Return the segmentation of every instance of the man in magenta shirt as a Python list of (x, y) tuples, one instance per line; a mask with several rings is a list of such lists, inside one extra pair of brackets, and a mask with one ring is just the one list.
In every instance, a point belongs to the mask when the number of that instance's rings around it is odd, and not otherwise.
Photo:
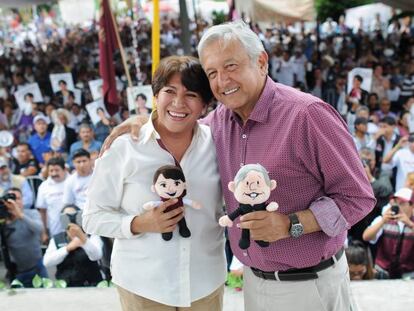
[[(258, 211), (242, 216), (228, 232), (233, 252), (246, 267), (244, 273), (245, 311), (292, 310), (350, 310), (351, 304), (348, 270), (343, 248), (348, 229), (369, 213), (375, 204), (375, 199), (352, 139), (342, 118), (332, 107), (313, 96), (274, 82), (268, 75), (268, 57), (260, 40), (243, 22), (212, 26), (203, 36), (198, 47), (201, 62), (208, 77), (214, 95), (221, 104), (201, 122), (210, 125), (216, 147), (227, 213), (234, 211), (239, 206), (227, 186), (243, 164), (260, 163), (269, 171), (270, 178), (277, 180), (278, 186), (271, 194), (269, 201), (279, 202), (279, 208), (276, 212)], [(242, 228), (250, 229), (251, 239), (271, 242), (269, 247), (262, 248), (254, 243), (246, 250), (239, 249), (238, 243)]]

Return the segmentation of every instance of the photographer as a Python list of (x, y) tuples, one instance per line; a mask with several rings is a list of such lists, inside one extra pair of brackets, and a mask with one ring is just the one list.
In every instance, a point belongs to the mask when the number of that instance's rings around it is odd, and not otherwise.
[(375, 269), (380, 272), (385, 272), (393, 279), (404, 277), (414, 277), (414, 238), (413, 240), (414, 232), (413, 201), (412, 200), (413, 191), (408, 188), (400, 188), (394, 195), (389, 204), (383, 207), (382, 216), (376, 217), (368, 228), (363, 232), (363, 239), (373, 244), (377, 244), (377, 253), (375, 263)]
[(9, 280), (18, 279), (26, 287), (32, 287), (32, 279), (36, 274), (42, 277), (47, 277), (47, 272), (43, 264), (40, 238), (43, 228), (40, 213), (36, 210), (23, 209), (22, 195), (21, 190), (17, 188), (10, 188), (7, 192), (6, 196), (2, 198), (0, 205), (0, 209), (7, 210), (2, 214), (6, 216), (0, 226), (2, 252), (8, 272), (7, 276)]
[(87, 236), (80, 226), (81, 222), (81, 212), (77, 206), (73, 205), (68, 205), (63, 208), (61, 216), (61, 222), (66, 231), (54, 235), (50, 241), (44, 257), (44, 262), (46, 267), (57, 266), (56, 279), (64, 279), (69, 287), (76, 286), (93, 286), (102, 280), (102, 276), (100, 270), (98, 262), (102, 257), (103, 251), (103, 244), (100, 237), (95, 235)]

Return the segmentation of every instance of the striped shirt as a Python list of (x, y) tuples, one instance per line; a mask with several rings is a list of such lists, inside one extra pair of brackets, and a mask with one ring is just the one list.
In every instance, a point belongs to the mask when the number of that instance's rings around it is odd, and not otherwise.
[(402, 84), (400, 96), (403, 97), (409, 97), (414, 96), (414, 74), (409, 76), (408, 76), (403, 80), (403, 84)]
[[(374, 207), (375, 201), (370, 183), (368, 181), (351, 136), (346, 125), (334, 108), (313, 96), (274, 82), (268, 77), (264, 90), (245, 124), (230, 110), (221, 105), (202, 121), (210, 125), (215, 143), (226, 206), (228, 215), (239, 206), (232, 193), (226, 187), (243, 164), (260, 163), (268, 170), (271, 178), (277, 180), (278, 186), (271, 194), (269, 201), (274, 201), (279, 203), (279, 213), (288, 214), (310, 208), (323, 231), (303, 235), (299, 239), (288, 238), (271, 243), (269, 248), (262, 248), (253, 242), (248, 250), (241, 250), (238, 245), (242, 231), (234, 225), (228, 232), (233, 252), (243, 264), (267, 271), (273, 271), (312, 266), (333, 255), (343, 246), (347, 229), (364, 217)], [(240, 222), (238, 217), (235, 222)]]

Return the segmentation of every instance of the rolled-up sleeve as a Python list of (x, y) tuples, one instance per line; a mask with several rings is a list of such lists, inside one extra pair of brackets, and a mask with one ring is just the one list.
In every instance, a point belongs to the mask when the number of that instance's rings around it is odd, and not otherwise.
[(302, 110), (300, 115), (302, 143), (297, 145), (296, 154), (308, 171), (321, 183), (323, 195), (315, 199), (309, 206), (323, 232), (332, 237), (337, 235), (346, 230), (366, 216), (374, 207), (376, 202), (373, 192), (352, 139), (343, 120), (335, 110), (328, 105), (320, 103), (313, 103)]
[(83, 212), (83, 227), (86, 233), (113, 238), (131, 238), (133, 235), (130, 229), (131, 222), (135, 215), (129, 215), (122, 209), (121, 205), (123, 193), (124, 179), (127, 167), (126, 162), (127, 152), (123, 146), (127, 142), (117, 139), (109, 150), (100, 158), (96, 160), (92, 179), (88, 191), (88, 197), (86, 205)]

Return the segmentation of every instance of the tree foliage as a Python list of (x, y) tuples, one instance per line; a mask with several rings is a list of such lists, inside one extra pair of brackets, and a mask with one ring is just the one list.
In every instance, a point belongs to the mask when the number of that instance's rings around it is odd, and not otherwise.
[(325, 21), (329, 16), (335, 20), (339, 20), (337, 19), (344, 13), (346, 9), (362, 5), (374, 3), (374, 0), (349, 0), (345, 1), (331, 0), (315, 0), (315, 4), (318, 17), (320, 21)]

